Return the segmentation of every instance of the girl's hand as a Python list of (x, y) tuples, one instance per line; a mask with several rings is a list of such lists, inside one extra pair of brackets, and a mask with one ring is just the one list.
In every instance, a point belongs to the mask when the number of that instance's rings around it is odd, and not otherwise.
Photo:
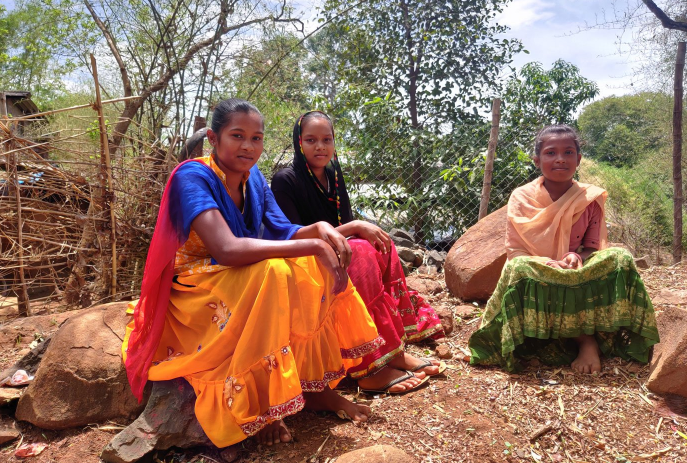
[(327, 222), (316, 222), (318, 237), (323, 241), (328, 244), (335, 253), (338, 258), (339, 264), (344, 270), (347, 269), (351, 261), (352, 251), (345, 237)]
[(557, 261), (553, 260), (546, 262), (546, 265), (559, 269), (579, 269), (583, 267), (583, 263), (582, 259), (578, 254), (574, 253), (568, 253), (561, 260)]
[(358, 220), (356, 223), (356, 233), (359, 237), (368, 241), (375, 249), (384, 254), (390, 252), (391, 248), (391, 240), (389, 234), (387, 233), (379, 227), (375, 225), (364, 221)]
[(334, 284), (332, 292), (336, 295), (344, 291), (348, 284), (348, 276), (346, 270), (341, 265), (339, 259), (331, 246), (320, 241), (318, 245), (318, 250), (315, 254), (315, 256), (331, 275), (334, 281)]

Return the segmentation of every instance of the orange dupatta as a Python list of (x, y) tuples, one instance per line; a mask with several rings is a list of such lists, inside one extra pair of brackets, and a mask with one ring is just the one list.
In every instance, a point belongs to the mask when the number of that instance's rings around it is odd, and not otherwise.
[[(543, 184), (544, 177), (539, 178), (515, 190), (509, 199), (507, 212), (508, 220), (505, 245), (508, 259), (520, 256), (538, 256), (559, 260), (568, 252), (572, 225), (577, 221), (588, 205), (595, 201), (600, 205), (603, 217), (607, 192), (598, 186), (573, 181), (572, 187), (554, 203)], [(600, 249), (607, 247), (607, 231), (604, 220), (600, 228)]]

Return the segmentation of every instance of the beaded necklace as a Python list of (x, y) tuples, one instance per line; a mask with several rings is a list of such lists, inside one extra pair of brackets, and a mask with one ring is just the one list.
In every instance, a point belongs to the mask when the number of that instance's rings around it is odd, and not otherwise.
[[(307, 112), (301, 116), (298, 123), (299, 129), (299, 143), (301, 154), (304, 158), (307, 169), (312, 179), (319, 190), (328, 200), (336, 203), (338, 224), (342, 225), (340, 206), (339, 187), (338, 172), (336, 168), (334, 170), (334, 179), (335, 193), (334, 197), (329, 196), (329, 191), (325, 192), (321, 184), (312, 171), (304, 154), (302, 143), (302, 128), (301, 126), (303, 118), (311, 112)], [(338, 158), (335, 150), (332, 161), (338, 162)], [(327, 190), (329, 190), (329, 183), (327, 184)], [(326, 175), (326, 169), (325, 171), (325, 177)], [(333, 134), (333, 127), (332, 132)]]

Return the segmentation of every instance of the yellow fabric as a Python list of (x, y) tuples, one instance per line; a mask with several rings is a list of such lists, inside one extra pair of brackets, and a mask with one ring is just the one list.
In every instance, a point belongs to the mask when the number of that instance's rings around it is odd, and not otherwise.
[[(363, 302), (350, 281), (346, 290), (337, 296), (332, 295), (333, 279), (314, 257), (264, 260), (248, 266), (228, 267), (211, 264), (209, 253), (196, 233), (191, 231), (189, 239), (177, 252), (175, 263), (175, 281), (172, 286), (163, 334), (148, 375), (148, 380), (157, 381), (183, 377), (194, 387), (197, 396), (195, 413), (207, 436), (218, 448), (232, 445), (256, 433), (268, 423), (299, 411), (305, 405), (302, 393), (322, 391), (327, 385), (333, 388), (345, 375), (347, 370), (361, 363), (361, 357), (384, 344)], [(134, 327), (133, 320), (127, 327), (122, 349), (124, 360), (130, 334)], [(132, 313), (137, 301), (132, 301), (127, 312)]]
[[(599, 187), (574, 181), (572, 187), (554, 203), (543, 184), (544, 177), (539, 178), (515, 190), (509, 199), (507, 212), (508, 218), (506, 241), (507, 256), (509, 260), (519, 256), (538, 256), (559, 260), (569, 251), (570, 233), (573, 225), (590, 203), (596, 201), (601, 208), (603, 217), (607, 192)], [(604, 220), (600, 227), (600, 249), (607, 248), (607, 230)]]

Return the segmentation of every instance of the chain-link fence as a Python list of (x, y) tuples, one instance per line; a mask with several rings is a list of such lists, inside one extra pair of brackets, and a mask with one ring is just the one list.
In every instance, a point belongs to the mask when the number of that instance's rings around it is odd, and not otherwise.
[[(49, 124), (42, 115), (0, 120), (0, 209), (1, 241), (0, 287), (3, 303), (26, 308), (56, 300), (85, 307), (105, 300), (135, 297), (139, 292), (148, 244), (151, 237), (164, 184), (178, 158), (179, 137), (151, 141), (144, 128), (133, 124), (120, 148), (114, 151), (108, 165), (100, 135), (98, 110), (87, 105), (51, 112)], [(338, 153), (357, 216), (378, 223), (385, 229), (398, 228), (413, 233), (417, 242), (429, 248), (447, 250), (478, 218), (492, 123), (487, 116), (472, 124), (410, 128), (379, 106), (370, 105), (360, 110), (371, 112), (358, 123), (335, 121)], [(626, 243), (636, 255), (649, 255), (653, 263), (668, 263), (672, 232), (672, 188), (668, 158), (654, 160), (628, 178), (627, 171), (618, 172), (595, 160), (584, 160), (579, 172), (579, 180), (600, 185), (609, 191), (607, 214), (612, 241)], [(538, 176), (530, 158), (534, 135), (501, 126), (494, 156), (488, 212), (503, 207), (514, 189)], [(260, 163), (267, 178), (292, 158), (291, 138), (285, 135), (271, 142)], [(103, 121), (117, 121), (117, 102), (104, 105)], [(280, 131), (284, 134), (290, 133), (290, 122)]]

